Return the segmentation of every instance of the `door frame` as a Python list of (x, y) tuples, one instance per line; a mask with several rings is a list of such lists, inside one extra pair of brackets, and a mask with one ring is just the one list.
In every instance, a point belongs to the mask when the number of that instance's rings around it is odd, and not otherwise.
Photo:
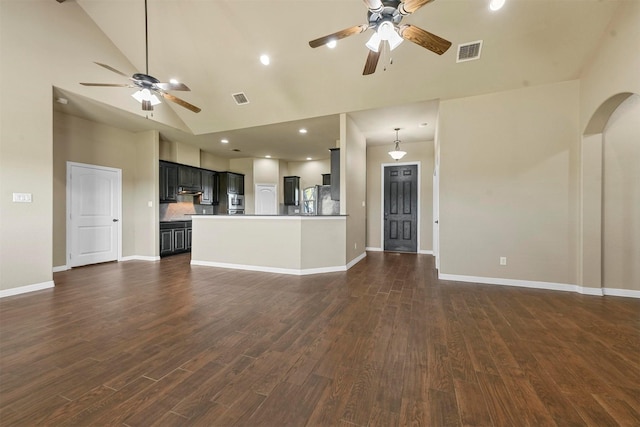
[(118, 214), (119, 220), (116, 224), (118, 234), (117, 255), (117, 260), (119, 263), (122, 259), (122, 173), (121, 169), (68, 161), (66, 163), (66, 219), (65, 223), (66, 229), (66, 239), (65, 258), (67, 267), (71, 268), (72, 237), (71, 226), (71, 210), (72, 202), (71, 197), (72, 195), (70, 181), (71, 183), (71, 170), (73, 166), (77, 166), (87, 168), (98, 170), (113, 172), (117, 173), (117, 196), (119, 200)]
[(416, 165), (417, 167), (417, 216), (416, 221), (417, 245), (416, 252), (417, 254), (421, 253), (421, 240), (420, 236), (421, 230), (421, 161), (412, 161), (408, 162), (397, 162), (381, 163), (381, 178), (380, 221), (380, 234), (381, 250), (385, 252), (384, 241), (384, 228), (385, 224), (384, 215), (385, 191), (385, 167)]

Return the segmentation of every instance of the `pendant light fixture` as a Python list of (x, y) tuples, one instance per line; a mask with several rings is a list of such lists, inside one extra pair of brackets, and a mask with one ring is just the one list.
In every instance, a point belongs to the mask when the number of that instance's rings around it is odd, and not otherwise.
[(393, 159), (397, 161), (403, 158), (407, 153), (404, 151), (400, 150), (399, 145), (400, 141), (398, 136), (398, 132), (401, 128), (395, 128), (396, 134), (396, 138), (394, 142), (395, 145), (393, 150), (388, 153)]

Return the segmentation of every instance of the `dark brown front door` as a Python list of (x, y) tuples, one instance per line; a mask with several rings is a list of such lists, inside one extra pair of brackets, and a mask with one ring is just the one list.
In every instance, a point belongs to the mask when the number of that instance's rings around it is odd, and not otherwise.
[(417, 172), (417, 165), (406, 165), (402, 166), (389, 166), (384, 168), (384, 250), (390, 251), (417, 252), (417, 185), (418, 181)]

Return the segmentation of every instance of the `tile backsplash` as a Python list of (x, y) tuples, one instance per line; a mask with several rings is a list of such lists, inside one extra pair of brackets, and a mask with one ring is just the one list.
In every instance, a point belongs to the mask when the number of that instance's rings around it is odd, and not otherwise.
[(186, 215), (197, 214), (214, 214), (213, 206), (209, 205), (201, 205), (194, 202), (194, 196), (186, 195), (178, 195), (178, 203), (159, 203), (159, 216), (160, 221), (182, 220), (189, 219)]

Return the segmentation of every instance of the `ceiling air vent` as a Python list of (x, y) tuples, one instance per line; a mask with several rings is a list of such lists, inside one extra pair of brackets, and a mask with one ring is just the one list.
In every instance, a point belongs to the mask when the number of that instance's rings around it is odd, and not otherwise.
[(249, 103), (249, 101), (245, 94), (242, 92), (233, 94), (232, 95), (237, 105), (244, 105)]
[(482, 40), (472, 42), (458, 45), (457, 62), (462, 62), (479, 59), (481, 53), (482, 45)]

